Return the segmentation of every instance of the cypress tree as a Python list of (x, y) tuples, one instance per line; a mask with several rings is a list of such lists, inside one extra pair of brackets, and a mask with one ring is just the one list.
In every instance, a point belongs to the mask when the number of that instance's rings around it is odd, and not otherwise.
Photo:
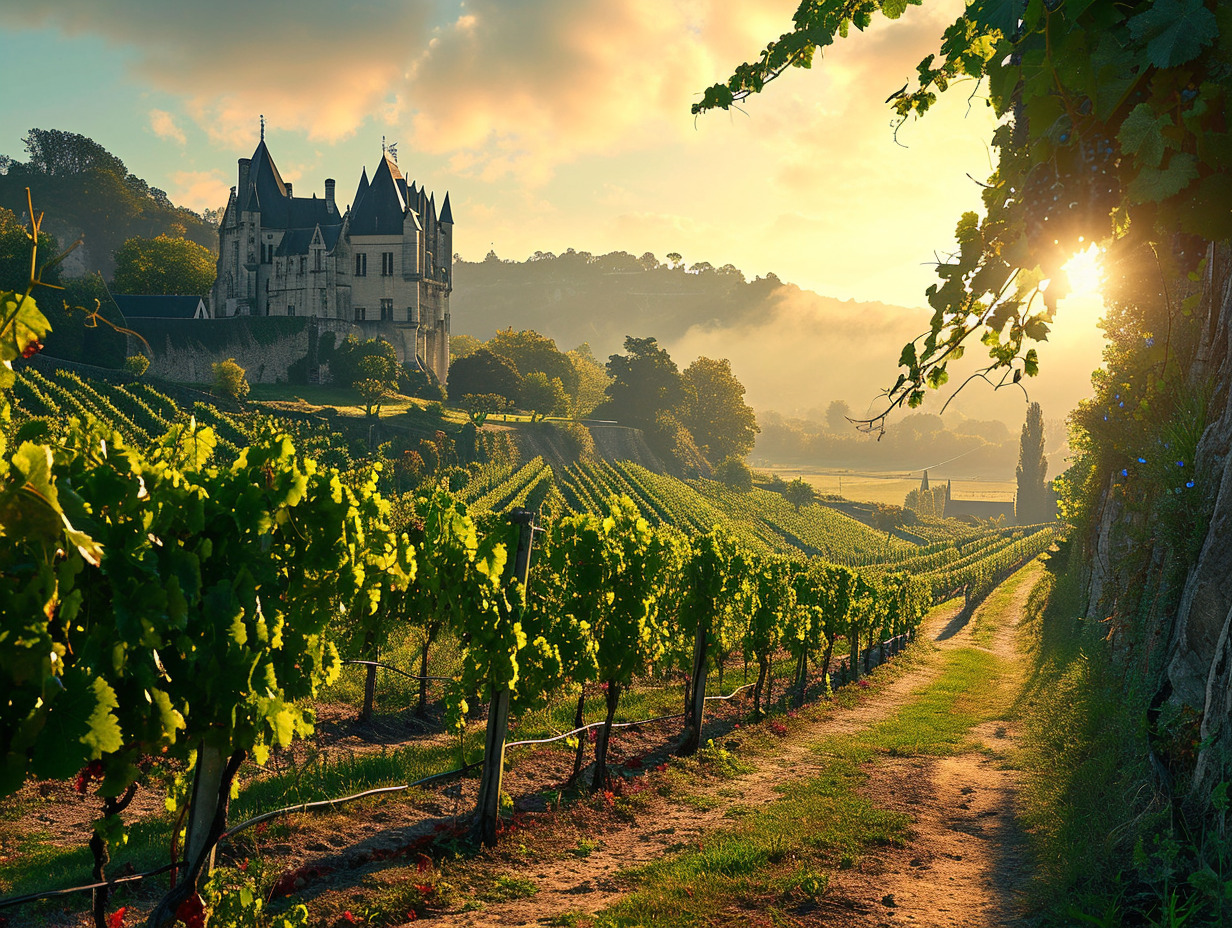
[(1044, 455), (1044, 427), (1042, 409), (1039, 403), (1032, 403), (1029, 407), (1021, 435), (1019, 460), (1016, 470), (1017, 485), (1016, 506), (1016, 518), (1019, 525), (1033, 524), (1045, 521), (1050, 517), (1049, 495), (1045, 480), (1047, 461)]

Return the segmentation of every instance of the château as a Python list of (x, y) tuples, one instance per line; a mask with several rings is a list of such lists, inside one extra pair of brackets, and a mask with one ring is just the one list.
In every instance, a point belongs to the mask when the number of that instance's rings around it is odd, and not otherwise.
[(329, 330), (384, 337), (393, 344), (401, 361), (415, 363), (444, 382), (449, 364), (449, 299), (452, 288), (453, 218), (448, 192), (438, 212), (434, 194), (404, 177), (390, 151), (385, 150), (370, 181), (365, 167), (352, 202), (344, 212), (337, 203), (335, 179), (325, 180), (324, 196), (295, 197), (291, 183), (284, 181), (267, 147), (262, 128), (261, 139), (251, 158), (238, 159), (238, 184), (231, 189), (221, 226), (217, 278), (209, 299), (214, 319), (240, 315), (313, 317)]

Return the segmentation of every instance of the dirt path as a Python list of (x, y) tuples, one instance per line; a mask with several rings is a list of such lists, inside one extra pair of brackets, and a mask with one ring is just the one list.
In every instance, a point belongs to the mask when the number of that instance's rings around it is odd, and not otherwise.
[[(883, 807), (907, 813), (913, 817), (912, 839), (905, 848), (891, 848), (866, 856), (854, 870), (838, 874), (831, 885), (832, 892), (850, 914), (837, 924), (878, 926), (907, 925), (935, 928), (990, 928), (1030, 924), (1023, 915), (1023, 895), (1030, 876), (1025, 836), (1017, 823), (1018, 793), (1017, 772), (1008, 766), (1015, 743), (1015, 725), (1004, 719), (982, 723), (969, 732), (973, 750), (942, 758), (878, 759), (863, 792)], [(988, 649), (1006, 662), (1013, 687), (1019, 681), (1016, 630), (1040, 568), (1034, 564), (1015, 578), (1017, 585), (1000, 618)], [(942, 648), (974, 645), (969, 625), (940, 643)]]
[[(1024, 883), (1024, 849), (1013, 819), (1015, 796), (1012, 772), (1000, 768), (1013, 736), (1006, 725), (996, 722), (974, 733), (991, 753), (969, 753), (937, 760), (883, 759), (871, 769), (867, 790), (881, 805), (905, 811), (915, 819), (913, 839), (907, 849), (888, 849), (866, 856), (859, 867), (837, 875), (830, 887), (834, 905), (823, 907), (825, 925), (995, 926), (1016, 924), (1014, 887)], [(786, 781), (808, 777), (826, 760), (812, 746), (825, 737), (864, 730), (888, 716), (940, 673), (943, 650), (973, 645), (971, 627), (951, 611), (933, 617), (922, 632), (938, 649), (849, 709), (838, 709), (792, 732), (772, 757), (759, 757), (754, 771), (707, 786), (714, 802), (709, 806), (669, 801), (630, 821), (595, 832), (593, 822), (577, 831), (577, 839), (596, 846), (519, 866), (515, 876), (534, 885), (533, 896), (488, 902), (479, 910), (434, 914), (433, 924), (456, 926), (523, 926), (548, 924), (571, 913), (594, 913), (618, 901), (630, 888), (617, 872), (656, 860), (697, 842), (707, 832), (731, 823), (730, 812), (782, 799), (776, 788)], [(1013, 630), (1033, 583), (1033, 575), (1021, 578), (1000, 624), (989, 649), (1011, 660), (1014, 654)]]

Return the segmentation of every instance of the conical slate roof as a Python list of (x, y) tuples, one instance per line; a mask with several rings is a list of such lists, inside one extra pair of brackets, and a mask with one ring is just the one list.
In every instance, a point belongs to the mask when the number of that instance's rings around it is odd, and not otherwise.
[(363, 198), (353, 206), (349, 229), (351, 234), (366, 235), (401, 235), (403, 227), (403, 219), (407, 206), (403, 193), (405, 180), (390, 156), (386, 152), (380, 163)]
[(361, 172), (361, 177), (352, 204), (352, 209), (356, 208), (363, 199), (369, 189), (370, 185), (365, 166)]

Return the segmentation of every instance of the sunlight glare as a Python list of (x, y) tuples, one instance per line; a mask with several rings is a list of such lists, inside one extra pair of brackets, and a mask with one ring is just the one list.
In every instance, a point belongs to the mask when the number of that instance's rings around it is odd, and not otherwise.
[(1071, 288), (1070, 295), (1076, 297), (1091, 297), (1102, 298), (1103, 268), (1100, 260), (1101, 250), (1097, 245), (1091, 244), (1086, 250), (1078, 252), (1063, 266), (1068, 276)]

